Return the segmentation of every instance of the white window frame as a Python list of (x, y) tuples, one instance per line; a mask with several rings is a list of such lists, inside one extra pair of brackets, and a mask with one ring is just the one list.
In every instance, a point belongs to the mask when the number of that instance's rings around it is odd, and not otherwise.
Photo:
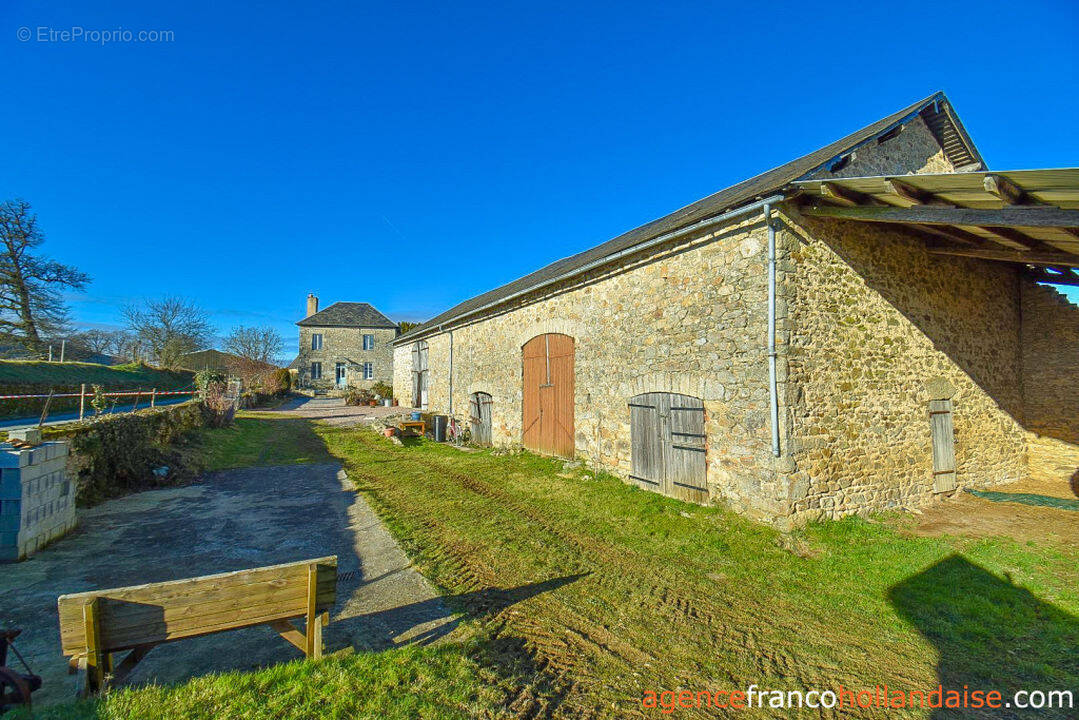
[(362, 376), (364, 380), (369, 380), (374, 379), (374, 367), (373, 363), (369, 362), (365, 362), (362, 366)]
[(320, 380), (322, 377), (322, 363), (317, 361), (313, 361), (310, 368), (311, 380)]
[(362, 346), (365, 351), (373, 350), (375, 346), (375, 336), (372, 334), (363, 334), (362, 339)]
[(315, 351), (323, 349), (324, 345), (324, 337), (322, 333), (312, 333), (311, 338), (311, 349)]

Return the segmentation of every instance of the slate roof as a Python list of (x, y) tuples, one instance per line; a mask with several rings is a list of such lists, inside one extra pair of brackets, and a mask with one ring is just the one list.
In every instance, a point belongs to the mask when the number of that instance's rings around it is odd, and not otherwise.
[(300, 326), (313, 327), (343, 327), (366, 328), (396, 328), (397, 324), (392, 321), (368, 303), (360, 302), (337, 302), (318, 312), (296, 323)]
[(949, 102), (941, 91), (930, 96), (814, 152), (727, 188), (663, 217), (639, 227), (583, 252), (557, 261), (537, 271), (459, 304), (397, 338), (396, 345), (424, 335), (439, 325), (584, 266), (620, 252), (664, 234), (767, 196), (823, 167), (860, 146), (909, 121), (920, 114), (945, 148), (946, 155), (957, 165), (973, 163), (984, 166), (982, 159), (952, 110)]

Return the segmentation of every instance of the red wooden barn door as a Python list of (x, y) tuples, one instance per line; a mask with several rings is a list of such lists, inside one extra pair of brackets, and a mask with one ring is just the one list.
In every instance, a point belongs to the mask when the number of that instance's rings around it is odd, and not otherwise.
[(522, 442), (527, 449), (572, 458), (575, 453), (574, 418), (574, 338), (560, 334), (544, 334), (531, 339), (523, 346), (523, 419)]

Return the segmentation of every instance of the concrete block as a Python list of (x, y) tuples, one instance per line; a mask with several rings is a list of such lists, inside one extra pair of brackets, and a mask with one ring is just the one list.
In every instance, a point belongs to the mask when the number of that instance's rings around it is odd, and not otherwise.
[(18, 428), (8, 431), (8, 436), (9, 440), (19, 440), (30, 444), (37, 445), (41, 443), (42, 435), (41, 429), (37, 427), (28, 427), (24, 428)]

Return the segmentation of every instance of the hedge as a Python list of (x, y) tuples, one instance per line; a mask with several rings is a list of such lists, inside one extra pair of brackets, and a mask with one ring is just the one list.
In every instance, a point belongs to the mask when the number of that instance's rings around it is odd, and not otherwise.
[[(84, 423), (52, 426), (43, 429), (44, 439), (66, 439), (72, 444), (69, 471), (76, 483), (76, 501), (79, 506), (93, 505), (106, 499), (139, 490), (175, 484), (196, 474), (199, 470), (181, 450), (180, 444), (191, 432), (207, 425), (210, 413), (200, 402), (189, 402), (119, 415), (102, 416)], [(154, 473), (159, 468), (167, 468), (166, 472)]]

